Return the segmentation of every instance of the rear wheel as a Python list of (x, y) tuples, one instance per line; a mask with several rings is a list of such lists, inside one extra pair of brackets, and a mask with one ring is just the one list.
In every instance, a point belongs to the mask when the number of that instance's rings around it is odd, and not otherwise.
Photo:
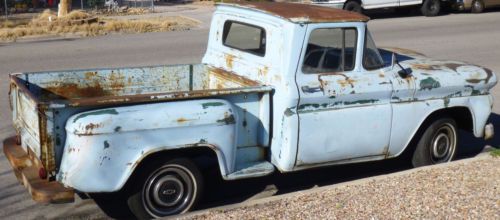
[(412, 163), (414, 167), (418, 167), (428, 165), (443, 163), (451, 161), (454, 157), (456, 153), (457, 144), (458, 140), (456, 123), (453, 119), (449, 118), (442, 118), (444, 119), (439, 119), (434, 122), (426, 129), (418, 143), (412, 158)]
[(433, 16), (437, 16), (440, 12), (441, 8), (441, 4), (440, 0), (425, 0), (422, 5), (421, 7), (421, 11), (424, 16), (432, 17)]
[(129, 198), (128, 203), (131, 210), (139, 219), (156, 218), (184, 213), (190, 210), (196, 203), (201, 195), (203, 184), (202, 177), (196, 165), (188, 159), (181, 158), (171, 160), (158, 167), (152, 167), (147, 170), (149, 174), (146, 178), (142, 178), (141, 184)]
[(363, 11), (361, 6), (358, 2), (354, 1), (348, 1), (344, 6), (344, 10), (356, 12), (361, 14)]
[(484, 7), (484, 2), (481, 0), (474, 0), (471, 5), (471, 12), (474, 13), (480, 13), (484, 11), (485, 5)]

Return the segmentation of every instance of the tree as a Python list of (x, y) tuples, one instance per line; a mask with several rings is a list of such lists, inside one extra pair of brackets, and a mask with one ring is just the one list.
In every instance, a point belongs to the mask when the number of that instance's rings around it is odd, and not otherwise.
[(65, 16), (69, 13), (70, 9), (70, 7), (72, 0), (61, 0), (59, 4), (58, 11), (58, 17), (62, 17)]

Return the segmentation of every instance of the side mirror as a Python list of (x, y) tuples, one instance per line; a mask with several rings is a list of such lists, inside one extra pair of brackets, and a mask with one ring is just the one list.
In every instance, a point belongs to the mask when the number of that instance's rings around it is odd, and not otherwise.
[(394, 66), (397, 65), (402, 69), (398, 71), (399, 76), (403, 78), (406, 78), (411, 76), (412, 72), (412, 70), (408, 68), (406, 69), (401, 65), (397, 59), (396, 53), (393, 52), (392, 55), (391, 64), (391, 68), (394, 69)]

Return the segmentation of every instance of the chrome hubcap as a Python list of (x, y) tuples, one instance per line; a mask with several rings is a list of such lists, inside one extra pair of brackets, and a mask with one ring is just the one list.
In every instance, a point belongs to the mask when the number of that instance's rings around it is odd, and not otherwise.
[(144, 186), (142, 193), (142, 198), (143, 205), (148, 213), (152, 216), (157, 217), (161, 217), (181, 213), (193, 204), (193, 197), (196, 192), (196, 187), (193, 183), (194, 177), (186, 168), (176, 165), (168, 165), (159, 169), (150, 176)]
[(431, 157), (433, 162), (436, 163), (447, 162), (451, 160), (454, 154), (456, 147), (456, 132), (453, 126), (447, 123), (438, 129), (431, 143)]

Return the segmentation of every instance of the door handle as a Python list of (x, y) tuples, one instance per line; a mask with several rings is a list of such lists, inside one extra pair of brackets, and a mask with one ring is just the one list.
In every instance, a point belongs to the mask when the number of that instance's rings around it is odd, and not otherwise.
[(302, 86), (301, 88), (304, 93), (314, 93), (322, 91), (322, 88), (320, 86), (316, 87)]

